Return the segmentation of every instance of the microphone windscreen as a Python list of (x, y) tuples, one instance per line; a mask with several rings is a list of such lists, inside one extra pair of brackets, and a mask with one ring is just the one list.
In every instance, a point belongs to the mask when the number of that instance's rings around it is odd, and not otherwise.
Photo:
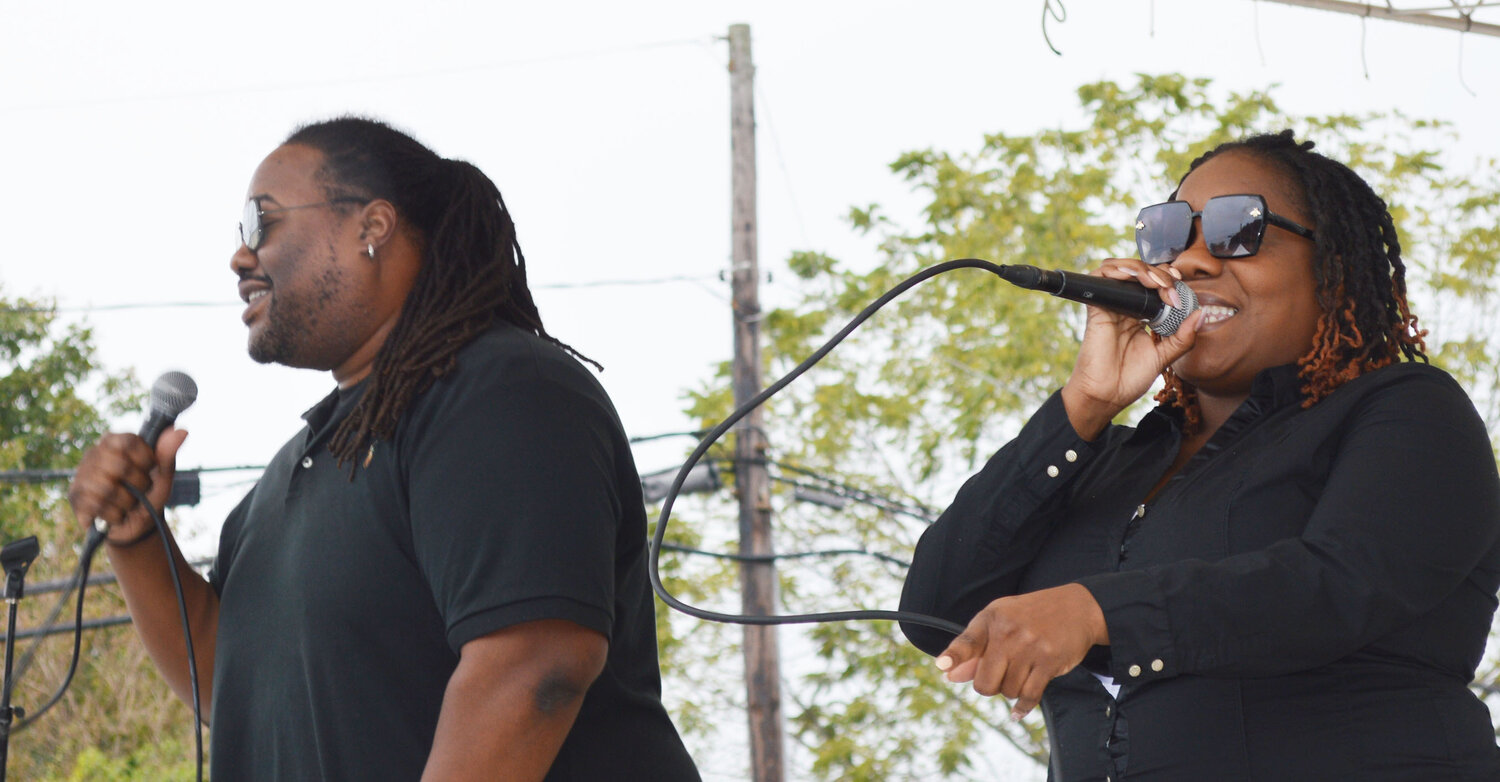
[(1196, 294), (1181, 280), (1175, 282), (1175, 288), (1182, 303), (1182, 308), (1176, 308), (1169, 306), (1164, 306), (1160, 314), (1148, 322), (1152, 332), (1164, 337), (1173, 335), (1189, 315), (1199, 307)]
[(152, 386), (150, 407), (153, 414), (162, 416), (169, 421), (173, 420), (196, 401), (198, 390), (196, 384), (191, 377), (181, 372), (171, 371), (161, 375)]

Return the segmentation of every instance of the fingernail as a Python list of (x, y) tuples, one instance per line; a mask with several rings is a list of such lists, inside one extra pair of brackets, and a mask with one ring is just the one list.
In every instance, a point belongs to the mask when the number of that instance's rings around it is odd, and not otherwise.
[(1014, 721), (1018, 721), (1022, 720), (1026, 713), (1018, 709), (1014, 709), (1010, 711), (1010, 718)]
[(1170, 302), (1175, 309), (1181, 310), (1183, 307), (1181, 299), (1174, 285), (1173, 287), (1167, 289)]
[(1162, 287), (1172, 287), (1172, 281), (1165, 275), (1157, 271), (1153, 270), (1151, 273), (1153, 279)]
[(1166, 268), (1169, 274), (1171, 274), (1175, 279), (1180, 280), (1182, 279), (1182, 275), (1175, 267), (1171, 266), (1167, 266)]
[(946, 655), (944, 655), (937, 658), (935, 665), (940, 671), (947, 671), (952, 667), (954, 663), (951, 657)]
[(1119, 270), (1124, 272), (1133, 277), (1138, 277), (1139, 275), (1138, 271), (1134, 269), (1128, 268), (1122, 268), (1116, 267), (1120, 269)]

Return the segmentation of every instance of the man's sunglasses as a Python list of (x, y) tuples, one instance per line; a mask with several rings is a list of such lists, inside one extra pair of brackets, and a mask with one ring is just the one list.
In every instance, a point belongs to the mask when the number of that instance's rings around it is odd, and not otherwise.
[(1241, 258), (1257, 254), (1268, 223), (1310, 239), (1315, 235), (1313, 231), (1270, 211), (1262, 195), (1238, 194), (1209, 198), (1201, 211), (1194, 211), (1186, 201), (1171, 201), (1145, 207), (1139, 212), (1135, 227), (1139, 258), (1147, 264), (1156, 265), (1171, 262), (1193, 242), (1193, 218), (1199, 218), (1206, 245), (1211, 255), (1217, 258)]
[(266, 228), (262, 221), (263, 216), (287, 211), (326, 206), (342, 203), (368, 203), (369, 199), (351, 196), (332, 198), (323, 202), (267, 209), (262, 209), (257, 199), (250, 199), (246, 203), (239, 227), (239, 238), (251, 252), (255, 252), (263, 241)]

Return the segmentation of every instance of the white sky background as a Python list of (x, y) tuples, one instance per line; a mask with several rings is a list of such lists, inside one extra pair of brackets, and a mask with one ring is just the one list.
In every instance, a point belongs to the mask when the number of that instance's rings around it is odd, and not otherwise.
[[(729, 118), (726, 34), (731, 23), (751, 24), (758, 92), (761, 264), (774, 272), (793, 249), (815, 249), (861, 264), (874, 253), (844, 222), (849, 206), (881, 202), (896, 219), (916, 226), (915, 201), (887, 165), (905, 150), (929, 147), (958, 152), (978, 147), (984, 134), (1079, 126), (1075, 87), (1102, 78), (1130, 81), (1137, 72), (1211, 76), (1221, 88), (1246, 91), (1278, 83), (1282, 106), (1299, 113), (1389, 111), (1453, 121), (1462, 139), (1450, 162), (1463, 167), (1495, 153), (1500, 116), (1500, 40), (1372, 20), (1364, 26), (1353, 17), (1242, 0), (1071, 0), (1066, 21), (1047, 24), (1058, 58), (1041, 37), (1042, 2), (480, 2), (43, 3), (0, 0), (0, 285), (6, 296), (54, 297), (64, 309), (151, 302), (222, 302), (211, 307), (90, 312), (104, 364), (134, 369), (145, 385), (167, 368), (189, 371), (200, 385), (200, 401), (180, 422), (191, 431), (179, 467), (261, 464), (301, 425), (298, 415), (333, 387), (326, 374), (257, 365), (248, 359), (230, 255), (248, 180), (257, 163), (298, 123), (351, 111), (373, 114), (406, 129), (444, 156), (468, 158), (496, 180), (515, 216), (538, 303), (549, 331), (606, 365), (602, 378), (632, 436), (687, 429), (681, 393), (704, 382), (731, 351), (728, 286), (715, 278), (729, 263)], [(204, 531), (188, 553), (210, 554), (219, 520), (243, 491), (220, 491), (184, 517)], [(679, 440), (637, 451), (642, 472), (671, 466), (689, 443)], [(680, 276), (701, 281), (578, 289), (548, 286)], [(761, 289), (767, 307), (788, 296), (789, 273)]]

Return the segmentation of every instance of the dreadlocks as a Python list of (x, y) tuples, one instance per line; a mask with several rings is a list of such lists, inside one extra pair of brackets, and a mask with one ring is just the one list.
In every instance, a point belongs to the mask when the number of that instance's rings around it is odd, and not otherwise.
[[(1314, 270), (1318, 301), (1323, 313), (1317, 325), (1312, 349), (1298, 360), (1304, 407), (1311, 407), (1346, 382), (1366, 373), (1403, 359), (1426, 361), (1425, 331), (1419, 330), (1406, 298), (1405, 269), (1395, 228), (1386, 204), (1363, 179), (1346, 166), (1313, 151), (1313, 141), (1297, 142), (1291, 130), (1224, 143), (1193, 161), (1187, 174), (1214, 157), (1229, 151), (1252, 155), (1279, 168), (1289, 180), (1288, 193), (1310, 217), (1315, 228)], [(1168, 368), (1163, 374), (1166, 386), (1155, 398), (1159, 402), (1184, 409), (1186, 431), (1195, 431), (1201, 421), (1194, 391)]]
[(455, 367), (457, 351), (498, 319), (534, 333), (600, 369), (599, 365), (546, 333), (526, 282), (525, 260), (517, 240), (514, 223), (494, 182), (468, 162), (444, 159), (404, 133), (371, 119), (347, 117), (302, 126), (283, 143), (305, 145), (321, 152), (325, 160), (318, 176), (330, 198), (349, 196), (390, 201), (423, 255), (421, 265), (393, 329), (376, 356), (365, 394), (335, 432), (329, 446), (341, 465), (347, 460), (358, 466), (358, 455), (378, 440), (391, 437), (400, 418), (413, 400)]

